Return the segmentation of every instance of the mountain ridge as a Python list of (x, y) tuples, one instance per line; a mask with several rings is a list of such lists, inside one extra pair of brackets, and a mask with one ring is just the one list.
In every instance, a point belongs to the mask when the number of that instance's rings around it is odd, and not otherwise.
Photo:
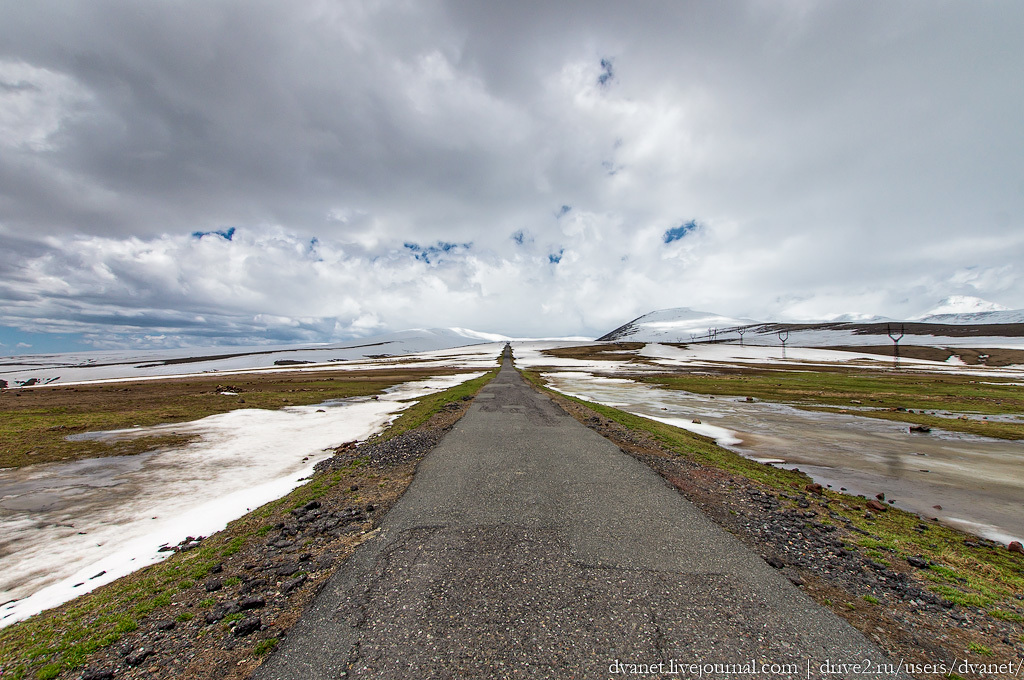
[[(725, 341), (753, 344), (781, 344), (781, 334), (787, 334), (787, 342), (795, 346), (845, 346), (887, 344), (893, 342), (889, 334), (903, 333), (914, 338), (907, 343), (934, 345), (950, 345), (999, 346), (1009, 342), (1015, 346), (1020, 343), (1007, 339), (1024, 337), (1024, 310), (993, 309), (990, 305), (987, 310), (925, 315), (918, 319), (901, 320), (875, 316), (856, 320), (847, 320), (843, 317), (829, 321), (785, 322), (766, 322), (730, 317), (712, 312), (697, 311), (686, 307), (656, 310), (640, 316), (600, 337), (598, 341), (621, 341), (673, 343)], [(993, 305), (977, 298), (969, 300)], [(979, 305), (971, 304), (967, 309), (978, 309)], [(948, 298), (936, 309), (942, 309)]]

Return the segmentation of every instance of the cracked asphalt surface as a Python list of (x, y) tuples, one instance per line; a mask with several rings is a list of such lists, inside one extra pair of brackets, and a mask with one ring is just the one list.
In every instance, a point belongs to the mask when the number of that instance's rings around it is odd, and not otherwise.
[[(363, 544), (323, 589), (310, 609), (253, 678), (257, 680), (307, 680), (334, 678), (585, 678), (623, 677), (612, 664), (664, 664), (662, 677), (698, 677), (697, 668), (671, 674), (675, 664), (749, 664), (741, 675), (736, 668), (704, 668), (703, 678), (878, 677), (891, 661), (846, 622), (819, 606), (703, 514), (649, 468), (621, 452), (615, 445), (572, 419), (520, 377), (507, 358), (499, 375), (479, 393), (467, 414), (420, 465), (412, 486), (386, 517), (377, 536)], [(862, 664), (861, 671), (820, 672), (824, 662)], [(892, 671), (883, 677), (909, 677)]]

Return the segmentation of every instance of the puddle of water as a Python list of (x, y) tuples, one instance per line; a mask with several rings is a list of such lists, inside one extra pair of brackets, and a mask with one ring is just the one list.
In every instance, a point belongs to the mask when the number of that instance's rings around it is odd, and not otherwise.
[(279, 410), (241, 409), (185, 423), (128, 430), (134, 436), (171, 431), (197, 435), (197, 440), (183, 447), (140, 454), (0, 470), (0, 604), (0, 628), (61, 603), (169, 555), (156, 552), (161, 545), (174, 545), (187, 536), (208, 535), (224, 528), (227, 522), (262, 504), (286, 494), (312, 472), (313, 465), (332, 454), (329, 449), (347, 441), (365, 439), (395, 417), (412, 399), (482, 375), (474, 373), (406, 383), (390, 389), (378, 399), (358, 398)]
[(870, 497), (882, 492), (901, 508), (963, 528), (997, 541), (1020, 540), (1024, 533), (1024, 443), (982, 437), (935, 429), (929, 434), (910, 434), (907, 424), (846, 414), (804, 411), (785, 405), (726, 397), (713, 397), (659, 388), (628, 381), (601, 379), (588, 373), (567, 371), (544, 374), (558, 391), (605, 404), (715, 438), (723, 446), (755, 460), (799, 468), (820, 483)]

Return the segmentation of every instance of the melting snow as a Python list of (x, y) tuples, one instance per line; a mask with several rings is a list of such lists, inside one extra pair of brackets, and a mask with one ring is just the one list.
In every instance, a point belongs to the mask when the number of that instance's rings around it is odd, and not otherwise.
[(393, 387), (378, 399), (358, 398), (278, 410), (240, 409), (190, 422), (129, 431), (132, 435), (171, 431), (198, 435), (201, 439), (185, 447), (132, 456), (0, 470), (0, 602), (0, 628), (57, 605), (169, 555), (157, 551), (163, 544), (175, 545), (187, 536), (208, 535), (224, 528), (229, 521), (288, 492), (311, 474), (314, 464), (330, 455), (330, 448), (348, 441), (365, 439), (391, 421), (413, 399), (482, 375), (476, 372), (413, 382)]

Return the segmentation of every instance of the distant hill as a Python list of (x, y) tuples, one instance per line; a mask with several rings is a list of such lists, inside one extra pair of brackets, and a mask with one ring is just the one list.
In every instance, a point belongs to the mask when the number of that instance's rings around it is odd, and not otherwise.
[(946, 298), (936, 310), (966, 308), (973, 311), (931, 313), (917, 320), (900, 321), (875, 317), (865, 320), (794, 323), (766, 323), (684, 308), (678, 308), (654, 311), (626, 323), (598, 339), (602, 341), (622, 341), (667, 343), (724, 342), (758, 345), (780, 345), (782, 335), (790, 346), (817, 347), (892, 347), (891, 335), (904, 334), (903, 344), (933, 347), (1024, 348), (1024, 310), (995, 309), (978, 304), (993, 305), (977, 298)]
[(272, 346), (184, 348), (160, 350), (106, 350), (60, 354), (46, 354), (0, 357), (0, 378), (13, 386), (124, 378), (135, 378), (230, 370), (238, 370), (348, 361), (389, 356), (398, 356), (508, 340), (505, 336), (458, 328), (436, 328), (432, 329), (412, 329), (340, 343), (317, 345), (288, 345)]
[(963, 325), (986, 324), (1013, 324), (1024, 323), (1024, 310), (1013, 310), (1001, 305), (975, 297), (967, 296), (951, 296), (942, 300), (938, 306), (920, 317), (913, 320), (928, 323)]
[(597, 339), (601, 341), (628, 340), (650, 342), (688, 342), (709, 334), (714, 329), (745, 327), (759, 322), (748, 319), (742, 319), (725, 316), (710, 312), (699, 311), (684, 307), (654, 311), (637, 318)]

